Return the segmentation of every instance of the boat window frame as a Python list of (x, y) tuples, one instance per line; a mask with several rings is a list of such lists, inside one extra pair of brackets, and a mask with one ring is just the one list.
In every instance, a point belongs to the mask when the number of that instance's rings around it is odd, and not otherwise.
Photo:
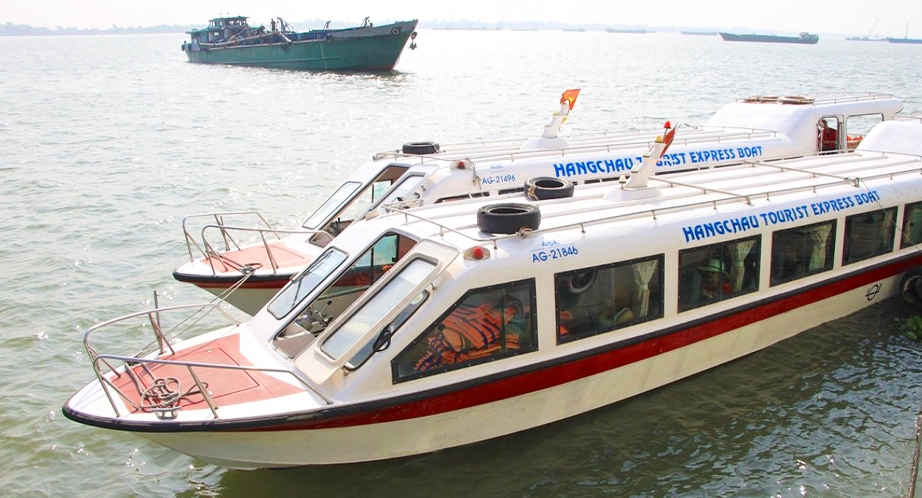
[[(392, 323), (394, 319), (384, 320), (390, 316), (394, 316), (398, 310), (402, 310), (419, 292), (420, 287), (429, 282), (434, 274), (440, 270), (439, 261), (425, 256), (417, 254), (408, 260), (388, 276), (386, 280), (371, 296), (362, 296), (359, 303), (351, 306), (334, 328), (323, 336), (318, 348), (331, 362), (337, 362), (346, 357), (352, 358), (358, 351), (357, 346), (366, 341), (370, 333), (382, 328), (381, 324), (385, 322)], [(377, 317), (362, 315), (371, 306), (378, 306), (378, 300), (387, 293), (392, 291), (396, 281), (400, 280), (404, 276), (411, 270), (416, 270), (416, 263), (428, 264), (428, 270), (420, 271), (420, 275), (412, 275), (407, 281), (411, 283), (397, 300), (391, 300), (390, 305), (385, 308), (392, 311), (379, 313)], [(344, 335), (352, 331), (346, 331), (355, 320), (370, 319), (366, 330), (348, 337)], [(337, 343), (341, 342), (347, 346), (334, 351), (330, 350), (330, 343)], [(377, 312), (381, 310), (371, 310)]]
[[(398, 332), (405, 322), (411, 318), (421, 306), (422, 307), (432, 294), (429, 289), (422, 289), (406, 306), (401, 309), (396, 318), (379, 333), (375, 340), (366, 342), (342, 367), (348, 371), (354, 371), (358, 369), (366, 363), (376, 351), (379, 346), (384, 346), (386, 342), (389, 342), (391, 337)], [(390, 331), (385, 335), (384, 331), (390, 326)], [(381, 341), (380, 345), (377, 343)]]
[[(831, 219), (825, 221), (779, 230), (773, 231), (771, 235), (771, 251), (769, 257), (769, 287), (771, 287), (833, 270), (835, 262), (835, 243), (838, 232), (838, 219)], [(813, 263), (811, 255), (818, 242), (813, 236), (822, 226), (831, 226), (826, 236), (824, 255), (824, 264), (815, 268), (810, 268)], [(793, 272), (787, 275), (782, 274), (784, 269), (792, 270), (792, 263), (783, 261), (788, 258), (793, 258)], [(793, 253), (786, 251), (792, 248), (792, 244), (799, 244), (801, 250)]]
[[(554, 273), (554, 285), (557, 345), (563, 344), (612, 332), (623, 328), (665, 317), (665, 253), (659, 253), (590, 267)], [(655, 266), (646, 285), (650, 296), (658, 296), (655, 303), (647, 298), (646, 307), (640, 302), (634, 302), (640, 287), (633, 273), (641, 270), (641, 264), (655, 261)], [(628, 271), (632, 276), (629, 282), (615, 279)], [(588, 295), (597, 295), (595, 299), (583, 299)], [(611, 272), (609, 278), (602, 272)], [(579, 327), (580, 331), (574, 331), (574, 327)]]
[[(279, 321), (283, 319), (294, 311), (301, 307), (303, 301), (322, 285), (332, 275), (336, 274), (338, 269), (342, 267), (345, 263), (349, 261), (349, 254), (335, 247), (326, 250), (309, 265), (288, 282), (270, 301), (266, 306), (266, 310), (275, 318)], [(293, 299), (285, 312), (280, 314), (273, 308), (273, 304), (278, 303), (286, 293), (312, 274), (315, 269), (319, 266), (327, 263), (327, 258), (333, 257), (335, 254), (338, 258), (338, 262), (333, 263), (332, 268), (316, 281), (312, 287), (303, 294), (296, 290), (296, 299)]]
[[(845, 217), (843, 232), (843, 248), (841, 258), (841, 265), (845, 266), (857, 263), (893, 252), (896, 246), (894, 242), (898, 211), (896, 205), (886, 208), (880, 208), (850, 215)], [(869, 233), (876, 235), (889, 230), (888, 237), (874, 237), (880, 245), (869, 253), (863, 253), (855, 256), (855, 245), (858, 241), (858, 235), (853, 232), (857, 229), (853, 225), (860, 217), (883, 216), (883, 219), (877, 220), (876, 227), (868, 228)]]
[[(346, 181), (337, 188), (302, 224), (302, 228), (310, 230), (318, 230), (326, 224), (331, 215), (342, 211), (341, 206), (354, 197), (361, 190), (363, 183), (356, 181)], [(315, 218), (320, 220), (312, 222)]]
[[(407, 164), (393, 162), (389, 163), (367, 182), (352, 180), (347, 180), (317, 209), (302, 223), (302, 228), (310, 230), (318, 230), (333, 229), (329, 225), (339, 223), (347, 224), (361, 217), (360, 215), (376, 204), (377, 200), (381, 198), (410, 168)], [(366, 194), (371, 197), (366, 208), (358, 211), (352, 219), (346, 220), (341, 219), (344, 213), (352, 208)], [(347, 185), (356, 185), (344, 197), (339, 195)], [(386, 187), (381, 187), (383, 183), (387, 183)]]
[[(383, 193), (379, 199), (372, 204), (369, 210), (377, 209), (383, 205), (417, 200), (421, 198), (421, 194), (418, 190), (426, 180), (428, 175), (422, 172), (415, 172), (409, 171), (395, 181), (391, 185), (388, 190)], [(409, 189), (404, 191), (398, 192), (401, 187), (407, 184), (412, 180), (419, 180)], [(406, 198), (396, 197), (396, 194), (405, 192), (405, 195), (411, 195), (413, 198)]]
[[(676, 299), (678, 313), (683, 313), (759, 291), (760, 287), (762, 268), (761, 260), (764, 249), (763, 233), (689, 248), (678, 252), (677, 294)], [(706, 296), (702, 299), (701, 290), (703, 277), (712, 273), (718, 273), (718, 295)], [(750, 240), (755, 241), (741, 261), (741, 266), (731, 265), (727, 261), (735, 263), (736, 259), (731, 252), (730, 246), (742, 244)], [(730, 272), (742, 267), (744, 272), (740, 279), (741, 288), (737, 290), (732, 288), (736, 285)], [(721, 269), (712, 269), (710, 262), (716, 259), (721, 261)], [(705, 252), (703, 257), (695, 257), (697, 252)], [(725, 285), (729, 285), (731, 290), (727, 291)], [(694, 299), (687, 299), (689, 294)], [(685, 259), (692, 259), (686, 263)], [(754, 274), (748, 273), (754, 270)]]
[[(922, 245), (922, 201), (917, 202), (908, 203), (903, 206), (903, 218), (901, 223), (900, 238), (900, 249), (905, 249), (911, 247), (916, 247)], [(919, 232), (913, 235), (914, 230)], [(913, 218), (917, 215), (917, 219)]]

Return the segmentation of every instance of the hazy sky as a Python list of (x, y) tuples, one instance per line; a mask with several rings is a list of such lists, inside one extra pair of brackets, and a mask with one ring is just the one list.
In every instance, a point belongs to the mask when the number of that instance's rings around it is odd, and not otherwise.
[(459, 2), (445, 2), (434, 0), (348, 0), (326, 4), (301, 0), (182, 0), (0, 0), (0, 24), (11, 23), (47, 27), (108, 28), (115, 24), (121, 27), (150, 26), (165, 24), (206, 24), (209, 19), (223, 15), (246, 15), (255, 23), (268, 23), (269, 19), (279, 16), (290, 22), (324, 19), (358, 23), (367, 15), (374, 22), (417, 18), (421, 21), (473, 20), (483, 23), (526, 21), (556, 21), (578, 24), (674, 26), (708, 28), (746, 28), (760, 32), (812, 32), (867, 36), (877, 20), (873, 36), (903, 36), (908, 26), (909, 37), (922, 38), (922, 0), (777, 0), (761, 2), (742, 0), (581, 0), (550, 1), (470, 0)]

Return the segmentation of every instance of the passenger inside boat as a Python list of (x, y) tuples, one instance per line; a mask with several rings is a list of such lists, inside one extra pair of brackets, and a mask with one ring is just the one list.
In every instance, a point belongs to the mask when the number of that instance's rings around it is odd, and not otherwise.
[(708, 300), (732, 294), (733, 290), (729, 278), (729, 274), (725, 271), (723, 262), (720, 259), (715, 258), (708, 260), (707, 264), (696, 268), (701, 273), (700, 286), (700, 299)]
[(760, 237), (749, 237), (742, 239), (684, 250), (680, 252), (679, 301), (679, 310), (684, 311), (755, 291), (758, 287), (759, 277)]
[(819, 131), (819, 138), (821, 145), (821, 151), (833, 151), (837, 149), (837, 132), (836, 128), (828, 123), (826, 118), (821, 118), (818, 123)]
[(587, 268), (556, 274), (555, 287), (558, 327), (558, 340), (564, 342), (584, 338), (629, 326), (662, 316), (663, 299), (661, 270), (663, 266), (661, 256), (624, 262), (598, 267)]

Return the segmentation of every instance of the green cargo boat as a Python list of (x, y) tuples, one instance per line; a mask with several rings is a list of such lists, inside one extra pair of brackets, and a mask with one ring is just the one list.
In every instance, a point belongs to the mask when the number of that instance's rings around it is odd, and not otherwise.
[[(331, 29), (328, 22), (324, 28), (300, 32), (295, 31), (281, 18), (272, 19), (269, 30), (263, 26), (253, 27), (248, 24), (246, 16), (212, 18), (207, 28), (188, 31), (192, 41), (183, 43), (182, 48), (190, 62), (212, 64), (237, 65), (299, 70), (383, 72), (393, 70), (408, 40), (415, 39), (417, 20), (374, 26), (366, 16), (361, 26), (341, 29)], [(413, 40), (409, 47), (414, 50), (416, 46)]]

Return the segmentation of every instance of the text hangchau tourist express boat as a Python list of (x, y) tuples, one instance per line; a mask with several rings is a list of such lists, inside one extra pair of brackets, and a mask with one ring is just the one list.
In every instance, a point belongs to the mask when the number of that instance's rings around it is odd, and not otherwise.
[[(83, 338), (95, 378), (66, 401), (62, 411), (69, 419), (92, 426), (129, 432), (213, 464), (243, 469), (348, 463), (404, 457), (487, 440), (561, 420), (656, 388), (741, 357), (905, 291), (919, 301), (922, 232), (922, 120), (897, 119), (877, 124), (854, 151), (659, 175), (651, 174), (677, 134), (673, 128), (651, 147), (637, 170), (626, 181), (577, 185), (564, 197), (538, 200), (516, 193), (407, 208), (380, 208), (331, 241), (322, 253), (249, 321), (201, 333), (178, 307), (141, 312), (93, 326)], [(152, 334), (150, 347), (135, 355), (119, 330), (139, 322)], [(225, 312), (214, 302), (197, 310)]]
[[(208, 27), (187, 32), (191, 38), (190, 42), (184, 42), (182, 48), (190, 62), (213, 64), (255, 66), (282, 69), (330, 71), (390, 71), (394, 69), (408, 41), (416, 38), (417, 20), (399, 22), (376, 26), (366, 18), (361, 26), (338, 29), (329, 28), (329, 22), (325, 28), (296, 33), (282, 18), (272, 19), (269, 30), (265, 26), (251, 27), (245, 16), (214, 18), (210, 21)], [(410, 44), (411, 49), (416, 48), (415, 41)]]
[[(527, 139), (438, 146), (432, 142), (407, 142), (400, 151), (376, 154), (374, 161), (360, 167), (343, 182), (297, 230), (274, 228), (259, 212), (211, 213), (188, 215), (182, 222), (189, 260), (174, 271), (175, 279), (200, 286), (249, 314), (255, 314), (294, 275), (321, 253), (330, 240), (371, 207), (396, 202), (418, 205), (470, 197), (489, 197), (526, 189), (526, 180), (541, 177), (543, 186), (565, 180), (575, 183), (615, 180), (631, 172), (660, 131), (612, 132), (566, 138), (559, 137), (559, 130), (576, 101), (578, 90), (568, 90), (561, 96), (560, 107), (538, 137)], [(902, 102), (888, 94), (836, 94), (816, 98), (764, 96), (749, 97), (724, 106), (702, 126), (680, 127), (666, 156), (656, 166), (662, 172), (727, 165), (744, 161), (810, 155), (824, 148), (818, 137), (817, 121), (825, 119), (834, 136), (825, 144), (830, 152), (852, 150), (871, 125), (891, 118), (902, 109)]]

